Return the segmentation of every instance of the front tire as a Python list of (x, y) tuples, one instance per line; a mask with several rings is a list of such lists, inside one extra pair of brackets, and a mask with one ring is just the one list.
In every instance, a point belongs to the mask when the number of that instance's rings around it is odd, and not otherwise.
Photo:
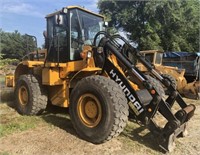
[(154, 78), (149, 75), (146, 75), (147, 78), (151, 85), (155, 88), (159, 95), (163, 98), (165, 98), (165, 93), (164, 89), (161, 84), (158, 80)]
[(24, 115), (36, 115), (41, 113), (46, 109), (47, 103), (47, 94), (40, 83), (38, 79), (33, 75), (21, 75), (18, 80), (15, 89), (15, 95), (16, 103), (15, 101), (17, 111), (21, 114)]
[(75, 87), (71, 93), (70, 104), (69, 110), (72, 123), (76, 131), (81, 138), (90, 142), (95, 143), (101, 143), (111, 139), (117, 136), (122, 132), (125, 127), (128, 120), (128, 107), (127, 100), (124, 94), (118, 85), (112, 80), (105, 77), (99, 76), (91, 76), (82, 79)]
[[(177, 84), (176, 79), (172, 76), (168, 74), (162, 74), (162, 76), (163, 78), (168, 80), (175, 89), (177, 89)], [(163, 87), (165, 88), (165, 92), (168, 96), (170, 93), (167, 89), (168, 88)]]

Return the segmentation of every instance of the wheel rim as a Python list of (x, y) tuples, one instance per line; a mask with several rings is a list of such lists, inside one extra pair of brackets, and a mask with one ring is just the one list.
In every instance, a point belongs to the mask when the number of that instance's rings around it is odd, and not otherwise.
[(26, 87), (25, 86), (21, 86), (19, 90), (18, 96), (20, 104), (24, 106), (28, 103), (28, 92)]
[(86, 126), (92, 128), (98, 125), (102, 117), (102, 108), (100, 103), (98, 99), (94, 95), (90, 94), (86, 94), (82, 96), (81, 96), (78, 101), (77, 112), (78, 110), (78, 115), (82, 123)]

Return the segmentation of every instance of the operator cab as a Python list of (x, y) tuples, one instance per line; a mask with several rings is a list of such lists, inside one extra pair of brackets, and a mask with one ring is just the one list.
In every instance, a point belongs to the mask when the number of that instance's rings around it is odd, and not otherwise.
[(148, 52), (144, 53), (145, 59), (149, 61), (150, 63), (158, 65), (162, 65), (162, 62), (163, 52), (158, 50), (149, 50)]
[(82, 50), (83, 45), (92, 45), (95, 36), (98, 32), (103, 30), (103, 26), (104, 20), (103, 16), (93, 13), (84, 9), (80, 7), (74, 6), (70, 6), (72, 7), (66, 7), (59, 11), (52, 14), (50, 14), (46, 16), (47, 22), (47, 30), (45, 33), (45, 48), (47, 48), (47, 56), (46, 61), (51, 62), (60, 62), (64, 63), (65, 62), (81, 60), (80, 53)]
[(150, 63), (156, 65), (154, 64), (158, 65), (162, 65), (162, 63), (163, 51), (157, 50), (151, 50), (147, 51), (143, 51), (139, 52), (145, 57), (145, 59), (149, 61)]

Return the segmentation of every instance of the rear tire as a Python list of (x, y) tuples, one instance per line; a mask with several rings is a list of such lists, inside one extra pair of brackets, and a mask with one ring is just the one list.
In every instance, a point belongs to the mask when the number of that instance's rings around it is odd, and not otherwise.
[(38, 79), (33, 75), (21, 75), (18, 80), (15, 89), (15, 95), (16, 103), (15, 101), (17, 111), (21, 114), (24, 115), (35, 115), (40, 114), (46, 109), (47, 103), (47, 94), (40, 83)]
[(122, 132), (125, 127), (128, 120), (128, 107), (127, 100), (124, 94), (118, 85), (112, 80), (108, 78), (100, 76), (92, 76), (84, 78), (76, 85), (71, 94), (69, 110), (70, 115), (72, 123), (76, 131), (80, 137), (87, 141), (94, 143), (101, 143), (109, 140), (117, 136)]

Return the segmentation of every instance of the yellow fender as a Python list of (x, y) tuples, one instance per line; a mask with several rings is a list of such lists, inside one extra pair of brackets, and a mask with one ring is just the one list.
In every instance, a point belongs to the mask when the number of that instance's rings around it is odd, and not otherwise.
[(24, 65), (21, 63), (19, 63), (15, 70), (14, 74), (7, 74), (5, 78), (5, 85), (8, 87), (14, 87), (16, 83), (16, 82), (20, 75), (26, 74), (30, 71), (29, 70), (28, 66)]
[(29, 71), (29, 69), (27, 65), (25, 65), (21, 62), (22, 63), (19, 63), (15, 71), (14, 76), (14, 80), (15, 84), (20, 75), (27, 74)]
[(73, 88), (74, 88), (74, 87), (80, 79), (81, 79), (88, 76), (100, 74), (102, 70), (101, 68), (93, 67), (88, 67), (86, 68), (85, 68), (79, 71), (71, 78), (69, 84), (71, 85), (68, 87)]

